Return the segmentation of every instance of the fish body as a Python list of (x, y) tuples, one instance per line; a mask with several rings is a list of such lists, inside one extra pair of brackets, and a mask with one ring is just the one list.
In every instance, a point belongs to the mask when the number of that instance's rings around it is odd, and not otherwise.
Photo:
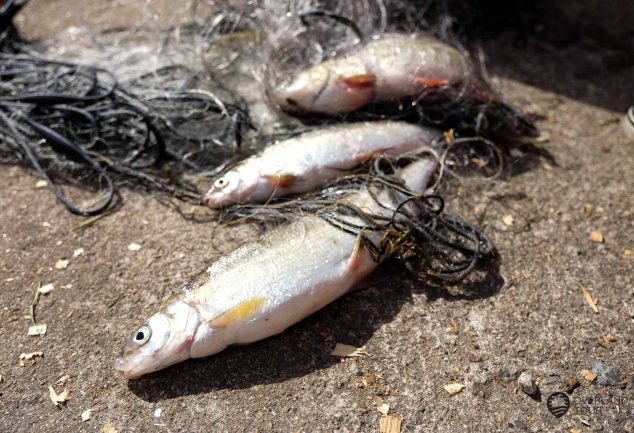
[(272, 100), (284, 110), (326, 114), (346, 113), (355, 111), (371, 102), (396, 101), (425, 94), (431, 98), (440, 89), (459, 86), (468, 86), (474, 88), (481, 85), (467, 56), (454, 47), (426, 34), (417, 34), (411, 35), (391, 33), (358, 46), (347, 52), (300, 72), (288, 82), (283, 83), (271, 92)]
[[(115, 361), (115, 368), (127, 378), (133, 379), (192, 357), (196, 358), (212, 355), (233, 344), (250, 343), (284, 331), (288, 327), (340, 297), (379, 265), (357, 236), (350, 234), (316, 216), (306, 216), (269, 232), (255, 242), (246, 244), (213, 264), (195, 281), (165, 303), (163, 307), (132, 335)], [(386, 190), (376, 191), (379, 201), (388, 207), (381, 207), (367, 190), (351, 194), (344, 200), (367, 211), (389, 215), (402, 196), (394, 197)], [(421, 159), (410, 164), (401, 174), (408, 187), (419, 188), (413, 193), (422, 193), (437, 166), (434, 159)], [(377, 240), (381, 233), (373, 233), (373, 240)]]
[(347, 174), (352, 170), (379, 154), (394, 157), (415, 153), (430, 146), (443, 134), (438, 130), (396, 121), (377, 121), (331, 126), (284, 140), (271, 145), (260, 154), (247, 159), (219, 177), (203, 198), (203, 204), (215, 208), (238, 203), (251, 203), (264, 202), (271, 198), (297, 193), (307, 192)]

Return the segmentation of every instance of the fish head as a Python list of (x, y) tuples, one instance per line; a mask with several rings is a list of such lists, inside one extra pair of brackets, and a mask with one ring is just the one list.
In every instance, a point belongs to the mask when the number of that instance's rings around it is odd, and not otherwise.
[(255, 168), (247, 163), (236, 167), (226, 172), (219, 177), (215, 179), (210, 189), (204, 195), (202, 199), (202, 204), (212, 208), (217, 208), (231, 204), (235, 204), (249, 199), (256, 190), (259, 182), (259, 175)]
[(171, 302), (167, 302), (159, 312), (150, 317), (148, 321), (137, 329), (130, 337), (115, 360), (114, 366), (117, 371), (128, 379), (136, 379), (145, 374), (153, 372), (190, 358), (190, 348), (196, 332), (199, 326), (199, 315), (197, 309), (185, 302), (180, 298)]

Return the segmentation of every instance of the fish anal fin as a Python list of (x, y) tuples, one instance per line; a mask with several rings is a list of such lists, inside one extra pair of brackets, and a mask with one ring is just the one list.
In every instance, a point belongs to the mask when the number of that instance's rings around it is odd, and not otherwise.
[(220, 329), (224, 329), (236, 324), (244, 321), (254, 316), (260, 311), (267, 300), (267, 297), (255, 297), (245, 301), (234, 307), (217, 317), (209, 321), (208, 325), (213, 328)]
[(354, 160), (359, 164), (364, 164), (366, 163), (373, 158), (379, 155), (384, 154), (390, 151), (393, 148), (382, 148), (366, 153), (357, 155)]
[(272, 187), (276, 189), (286, 189), (290, 188), (296, 184), (299, 178), (297, 176), (290, 174), (278, 174), (274, 175), (267, 175), (263, 176), (267, 183)]
[(437, 88), (445, 86), (449, 84), (449, 79), (444, 79), (425, 77), (416, 77), (415, 82), (419, 85), (423, 86), (427, 88)]

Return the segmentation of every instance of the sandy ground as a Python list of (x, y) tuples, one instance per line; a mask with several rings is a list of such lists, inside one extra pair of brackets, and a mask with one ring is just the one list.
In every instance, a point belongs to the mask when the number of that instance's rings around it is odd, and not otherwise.
[[(472, 293), (428, 289), (426, 285), (395, 274), (341, 299), (278, 336), (246, 347), (231, 348), (214, 357), (189, 361), (131, 383), (113, 374), (112, 359), (129, 333), (159, 306), (162, 299), (221, 255), (255, 236), (250, 228), (216, 229), (211, 224), (191, 224), (152, 198), (124, 190), (125, 207), (83, 231), (72, 230), (82, 220), (67, 213), (46, 189), (33, 189), (37, 179), (32, 172), (16, 167), (0, 168), (1, 281), (0, 288), (0, 432), (101, 431), (110, 427), (120, 432), (269, 432), (373, 432), (379, 429), (378, 405), (388, 403), (390, 415), (402, 418), (404, 432), (505, 431), (634, 432), (634, 286), (633, 282), (634, 216), (634, 143), (626, 138), (618, 122), (626, 107), (634, 103), (632, 30), (626, 25), (634, 10), (627, 2), (615, 2), (613, 7), (576, 7), (560, 25), (556, 39), (512, 46), (507, 33), (484, 43), (494, 84), (515, 104), (547, 117), (539, 126), (551, 139), (542, 145), (553, 159), (527, 154), (513, 169), (513, 175), (504, 181), (464, 183), (447, 197), (449, 210), (481, 225), (492, 237), (500, 255), (499, 268)], [(27, 34), (43, 37), (86, 19), (91, 1), (33, 1), (22, 18)], [(49, 325), (46, 337), (27, 337), (34, 282), (53, 283), (56, 289), (37, 303), (37, 321)], [(547, 411), (546, 400), (552, 392), (565, 390), (577, 380), (580, 384), (571, 392), (572, 408), (559, 419)], [(336, 342), (365, 347), (372, 357), (342, 360), (328, 355)], [(532, 371), (539, 383), (540, 396), (530, 397), (520, 390), (516, 379), (522, 371)], [(55, 407), (49, 399), (49, 385), (71, 392), (66, 406)], [(44, 357), (20, 367), (19, 354), (41, 351)], [(467, 385), (461, 393), (450, 397), (443, 387), (454, 382)], [(126, 2), (100, 2), (94, 7), (108, 28), (106, 5)], [(581, 294), (584, 286), (598, 302), (595, 314)], [(583, 376), (582, 369), (601, 373), (592, 383)], [(604, 243), (590, 241), (591, 231), (602, 232)], [(115, 25), (135, 25), (132, 12)], [(55, 269), (58, 259), (71, 260), (67, 269)], [(82, 423), (81, 412), (92, 409), (92, 419)], [(512, 228), (501, 222), (506, 215), (514, 216)], [(127, 248), (133, 241), (143, 247), (135, 253)], [(64, 386), (54, 385), (64, 375), (70, 376)]]

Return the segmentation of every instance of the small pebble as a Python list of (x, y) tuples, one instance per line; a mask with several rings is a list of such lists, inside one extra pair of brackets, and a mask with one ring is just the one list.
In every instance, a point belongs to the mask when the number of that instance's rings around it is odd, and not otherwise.
[(355, 363), (350, 366), (350, 372), (355, 376), (362, 376), (363, 374), (363, 370), (360, 366)]
[(142, 246), (136, 243), (130, 243), (128, 246), (128, 250), (131, 251), (135, 252), (140, 250), (142, 247)]
[(522, 372), (517, 381), (520, 388), (524, 393), (530, 396), (534, 396), (539, 392), (538, 387), (535, 381), (535, 378), (533, 374), (525, 371), (526, 372)]

